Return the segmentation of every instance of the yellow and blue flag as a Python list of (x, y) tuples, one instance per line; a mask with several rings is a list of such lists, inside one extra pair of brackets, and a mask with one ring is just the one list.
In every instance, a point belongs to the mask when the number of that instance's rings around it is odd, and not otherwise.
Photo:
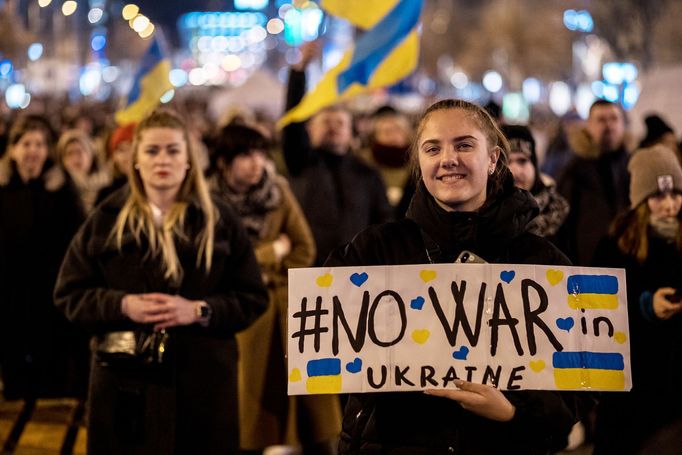
[(617, 277), (609, 275), (573, 275), (568, 277), (567, 281), (568, 305), (573, 309), (616, 309), (618, 306), (618, 281)]
[(157, 35), (155, 35), (150, 46), (143, 57), (138, 70), (134, 78), (134, 82), (127, 98), (126, 106), (115, 114), (116, 122), (120, 125), (138, 122), (154, 110), (159, 103), (162, 96), (173, 88), (169, 78), (171, 67), (170, 61), (165, 57)]
[(384, 87), (397, 83), (412, 73), (417, 66), (419, 55), (419, 43), (418, 26), (423, 0), (375, 0), (368, 3), (367, 0), (323, 0), (321, 5), (328, 13), (345, 19), (358, 27), (366, 30), (353, 47), (346, 51), (340, 63), (325, 74), (315, 89), (307, 94), (300, 103), (285, 114), (278, 123), (282, 127), (289, 123), (304, 121), (325, 107), (373, 89)]
[(323, 358), (309, 361), (307, 365), (307, 372), (308, 378), (306, 382), (306, 388), (309, 394), (327, 394), (340, 393), (342, 388), (341, 363), (339, 358)]
[(604, 353), (579, 351), (577, 352), (554, 352), (553, 357), (554, 377), (557, 388), (563, 390), (573, 390), (591, 388), (602, 390), (617, 391), (625, 389), (624, 357), (619, 353)]

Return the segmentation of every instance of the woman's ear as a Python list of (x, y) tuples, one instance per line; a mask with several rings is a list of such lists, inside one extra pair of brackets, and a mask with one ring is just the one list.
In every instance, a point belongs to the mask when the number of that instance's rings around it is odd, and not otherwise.
[(493, 168), (496, 168), (498, 160), (499, 160), (501, 152), (501, 148), (499, 146), (495, 146), (492, 150), (490, 156), (491, 164)]

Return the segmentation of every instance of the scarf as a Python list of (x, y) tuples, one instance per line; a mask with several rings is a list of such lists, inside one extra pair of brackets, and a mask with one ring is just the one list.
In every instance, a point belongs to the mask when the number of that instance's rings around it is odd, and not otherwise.
[(679, 221), (677, 217), (668, 217), (655, 219), (652, 217), (650, 221), (650, 224), (654, 232), (659, 236), (667, 240), (676, 240), (678, 235), (679, 227)]
[(243, 223), (251, 240), (254, 241), (261, 239), (264, 232), (265, 224), (265, 217), (268, 212), (274, 210), (281, 204), (282, 198), (281, 190), (276, 183), (275, 172), (271, 165), (266, 165), (264, 171), (262, 179), (259, 183), (252, 187), (245, 193), (239, 193), (230, 187), (224, 178), (218, 178), (218, 183), (221, 194), (223, 194), (240, 217)]

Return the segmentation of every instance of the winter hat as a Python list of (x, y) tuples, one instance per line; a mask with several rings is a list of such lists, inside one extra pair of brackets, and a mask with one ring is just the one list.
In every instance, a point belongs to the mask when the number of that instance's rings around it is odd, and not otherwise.
[(657, 115), (649, 115), (645, 118), (645, 122), (647, 129), (646, 135), (640, 144), (640, 147), (647, 147), (656, 143), (664, 134), (673, 132), (672, 128), (660, 117)]
[(269, 153), (270, 144), (267, 138), (258, 130), (238, 123), (233, 123), (225, 126), (217, 131), (212, 142), (211, 165), (214, 171), (218, 169), (218, 159), (224, 160), (225, 164), (230, 164), (239, 155), (246, 154), (255, 149)]
[(521, 153), (531, 160), (537, 171), (537, 165), (536, 144), (533, 136), (528, 127), (520, 125), (509, 125), (505, 124), (500, 126), (501, 129), (505, 136), (508, 140), (510, 145), (510, 153)]
[(634, 153), (629, 162), (628, 167), (631, 176), (630, 189), (630, 199), (632, 208), (636, 207), (650, 196), (660, 192), (678, 191), (682, 193), (682, 168), (674, 152), (663, 145), (656, 145), (650, 148), (641, 149)]
[(108, 141), (106, 151), (107, 149), (107, 156), (111, 156), (118, 145), (122, 142), (132, 142), (133, 140), (135, 129), (137, 125), (136, 123), (130, 123), (125, 125), (117, 127), (112, 133)]

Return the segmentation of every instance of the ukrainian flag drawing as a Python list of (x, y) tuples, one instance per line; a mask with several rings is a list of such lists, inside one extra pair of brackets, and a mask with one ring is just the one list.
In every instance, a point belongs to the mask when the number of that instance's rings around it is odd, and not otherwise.
[(171, 65), (168, 59), (164, 57), (159, 41), (158, 35), (155, 35), (148, 50), (143, 57), (139, 68), (135, 76), (133, 85), (128, 96), (126, 106), (115, 114), (116, 121), (119, 125), (139, 122), (156, 108), (164, 94), (173, 88), (169, 78), (169, 73), (171, 69)]
[(307, 372), (308, 378), (306, 382), (306, 388), (308, 393), (313, 394), (327, 394), (340, 393), (342, 388), (341, 365), (340, 359), (336, 358), (324, 358), (322, 359), (310, 360), (307, 364)]
[(307, 119), (323, 108), (373, 89), (384, 87), (397, 83), (413, 72), (417, 65), (419, 56), (419, 43), (418, 26), (423, 0), (373, 0), (370, 4), (365, 0), (325, 0), (320, 4), (328, 13), (346, 19), (358, 27), (366, 30), (354, 46), (347, 51), (338, 65), (327, 72), (314, 90), (308, 93), (299, 104), (286, 113), (279, 121), (279, 126), (283, 127), (292, 122), (300, 122)]
[(569, 307), (573, 309), (616, 309), (618, 306), (618, 280), (616, 276), (606, 275), (573, 275), (568, 277), (567, 283), (568, 301)]
[(576, 352), (557, 352), (553, 354), (554, 380), (558, 389), (566, 390), (585, 389), (591, 389), (611, 391), (620, 391), (625, 390), (624, 357), (619, 353), (601, 353), (582, 351)]

